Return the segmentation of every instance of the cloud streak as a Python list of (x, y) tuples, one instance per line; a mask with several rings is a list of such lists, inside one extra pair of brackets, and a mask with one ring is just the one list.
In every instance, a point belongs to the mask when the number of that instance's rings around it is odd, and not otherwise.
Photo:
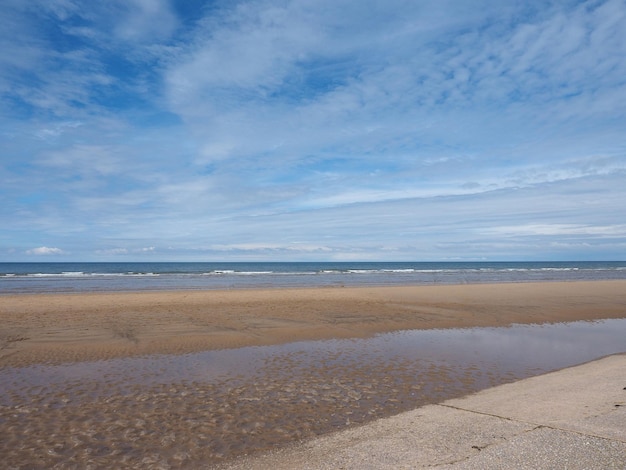
[(26, 253), (28, 255), (59, 255), (64, 254), (64, 251), (58, 248), (54, 247), (50, 247), (42, 246), (43, 247), (39, 247), (27, 250)]
[(491, 257), (495, 259), (621, 259), (626, 238), (622, 227), (626, 146), (623, 137), (626, 103), (626, 8), (621, 1), (528, 3), (517, 5), (486, 1), (470, 5), (462, 1), (426, 2), (285, 1), (197, 2), (196, 9), (183, 2), (112, 2), (90, 5), (58, 0), (31, 4), (10, 0), (2, 19), (0, 42), (0, 143), (2, 147), (0, 219), (7, 228), (0, 237), (0, 252), (13, 259), (43, 239), (63, 250), (67, 259), (151, 258), (156, 259), (433, 259)]

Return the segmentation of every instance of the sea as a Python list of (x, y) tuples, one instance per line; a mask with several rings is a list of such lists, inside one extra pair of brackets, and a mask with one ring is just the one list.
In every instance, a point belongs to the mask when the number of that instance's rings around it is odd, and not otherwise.
[(90, 262), (0, 263), (0, 294), (124, 291), (236, 289), (265, 288), (388, 286), (563, 281), (626, 279), (626, 261), (570, 261), (544, 262)]

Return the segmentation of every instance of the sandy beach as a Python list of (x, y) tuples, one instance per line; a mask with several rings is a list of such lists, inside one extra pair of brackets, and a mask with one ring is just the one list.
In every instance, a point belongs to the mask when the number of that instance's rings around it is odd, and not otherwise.
[(617, 318), (626, 316), (626, 281), (595, 281), (589, 282), (528, 283), (439, 286), (203, 291), (13, 295), (0, 296), (0, 366), (22, 366), (38, 363), (58, 363), (104, 359), (157, 353), (178, 354), (204, 350), (284, 343), (299, 340), (364, 337), (377, 333), (410, 329), (501, 326), (517, 323), (522, 324)]
[[(626, 281), (437, 286), (204, 291), (0, 296), (0, 453), (12, 468), (185, 468), (212, 467), (243, 455), (253, 455), (427, 405), (574, 364), (569, 355), (582, 349), (575, 329), (562, 321), (626, 319)], [(617, 346), (601, 354), (589, 349), (581, 362), (621, 350), (624, 323), (614, 333), (600, 322), (582, 322), (603, 328), (592, 334), (596, 345), (608, 343), (608, 332)], [(551, 335), (572, 331), (571, 349), (564, 349), (566, 364), (545, 356), (536, 343), (543, 335), (550, 351), (555, 345)], [(477, 330), (446, 336), (459, 327), (507, 327), (478, 336)], [(526, 324), (545, 324), (515, 343), (515, 334)], [(409, 329), (433, 336), (407, 342)], [(296, 342), (302, 340), (330, 340), (322, 343)], [(375, 334), (396, 332), (389, 336)]]

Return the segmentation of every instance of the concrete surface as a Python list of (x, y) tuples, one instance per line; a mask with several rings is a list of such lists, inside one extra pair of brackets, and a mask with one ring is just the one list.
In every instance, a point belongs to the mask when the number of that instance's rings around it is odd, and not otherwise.
[(362, 426), (346, 430), (267, 454), (242, 459), (224, 468), (231, 469), (414, 469), (434, 467), (450, 469), (626, 469), (626, 354), (608, 357), (582, 365), (486, 390), (466, 397), (424, 407)]

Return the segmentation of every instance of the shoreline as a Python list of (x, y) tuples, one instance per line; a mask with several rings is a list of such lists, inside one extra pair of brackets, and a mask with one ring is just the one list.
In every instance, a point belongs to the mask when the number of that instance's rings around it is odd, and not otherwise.
[(536, 324), (626, 317), (626, 280), (576, 281), (365, 287), (331, 287), (166, 291), (113, 292), (55, 294), (13, 294), (0, 296), (0, 367), (20, 367), (35, 364), (52, 364), (98, 360), (153, 354), (182, 354), (208, 350), (282, 344), (297, 341), (369, 337), (376, 334), (404, 330), (508, 326), (512, 324)]
[(371, 289), (418, 288), (422, 287), (429, 288), (467, 286), (466, 287), (491, 285), (530, 284), (559, 284), (582, 283), (626, 282), (626, 278), (572, 279), (532, 279), (496, 281), (492, 280), (482, 281), (469, 281), (403, 282), (395, 283), (391, 282), (371, 283), (360, 284), (338, 283), (303, 285), (286, 285), (278, 284), (270, 286), (261, 284), (257, 285), (252, 284), (248, 285), (225, 287), (221, 286), (213, 287), (166, 287), (117, 289), (53, 290), (11, 291), (0, 291), (0, 299), (11, 297), (36, 296), (64, 296), (134, 294), (153, 294), (213, 292), (236, 292), (275, 291), (318, 290)]
[(219, 292), (280, 291), (310, 290), (361, 289), (412, 288), (422, 287), (427, 288), (466, 286), (525, 284), (558, 284), (581, 283), (626, 282), (626, 278), (602, 277), (598, 278), (556, 278), (540, 279), (472, 280), (456, 280), (384, 282), (359, 282), (353, 283), (347, 282), (299, 284), (255, 284), (203, 286), (194, 286), (176, 287), (168, 286), (117, 288), (51, 289), (0, 290), (0, 299), (11, 297), (30, 296), (55, 296), (60, 295), (67, 296), (121, 294), (137, 294)]

